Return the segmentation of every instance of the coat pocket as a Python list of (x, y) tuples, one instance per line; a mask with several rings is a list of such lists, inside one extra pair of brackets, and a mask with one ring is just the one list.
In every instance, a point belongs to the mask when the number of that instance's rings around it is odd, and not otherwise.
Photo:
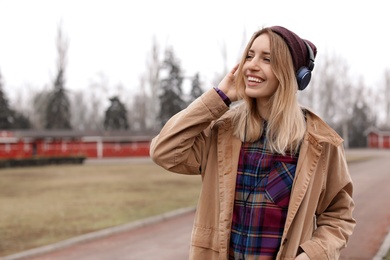
[(280, 207), (284, 208), (288, 207), (292, 185), (293, 185), (294, 176), (295, 176), (296, 165), (277, 161), (274, 164), (269, 174), (267, 182), (265, 189), (265, 198), (272, 202)]

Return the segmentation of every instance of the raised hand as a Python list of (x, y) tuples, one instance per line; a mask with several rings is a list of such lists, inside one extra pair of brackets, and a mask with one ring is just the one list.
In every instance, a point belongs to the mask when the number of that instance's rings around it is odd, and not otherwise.
[(238, 98), (236, 90), (236, 74), (239, 64), (237, 64), (229, 73), (228, 72), (219, 84), (218, 87), (221, 91), (223, 91), (225, 95), (229, 97), (229, 99), (233, 102), (238, 100)]

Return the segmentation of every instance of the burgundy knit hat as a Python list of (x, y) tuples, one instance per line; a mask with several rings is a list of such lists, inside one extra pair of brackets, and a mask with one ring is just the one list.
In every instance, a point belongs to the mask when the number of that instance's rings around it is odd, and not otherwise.
[(317, 49), (315, 45), (311, 42), (307, 40), (301, 38), (293, 32), (283, 27), (279, 26), (273, 26), (269, 28), (274, 32), (281, 36), (287, 44), (291, 53), (295, 72), (297, 73), (300, 68), (304, 66), (309, 66), (310, 62), (310, 57), (307, 45), (305, 44), (305, 40), (309, 44), (312, 50), (314, 57), (315, 57), (317, 53)]

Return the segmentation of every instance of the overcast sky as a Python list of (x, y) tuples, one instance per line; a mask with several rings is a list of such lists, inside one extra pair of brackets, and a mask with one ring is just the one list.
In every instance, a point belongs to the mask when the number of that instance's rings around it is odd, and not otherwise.
[(139, 82), (140, 75), (146, 71), (147, 56), (151, 49), (153, 36), (162, 48), (172, 46), (187, 76), (191, 76), (199, 72), (204, 82), (211, 81), (215, 74), (223, 70), (222, 52), (221, 48), (226, 45), (228, 53), (228, 67), (234, 66), (241, 53), (243, 39), (248, 40), (254, 31), (264, 26), (282, 25), (316, 44), (318, 49), (317, 62), (325, 53), (334, 52), (344, 58), (351, 67), (351, 71), (357, 76), (362, 76), (368, 85), (373, 86), (378, 85), (385, 69), (389, 68), (390, 48), (390, 38), (388, 34), (390, 22), (390, 15), (385, 1), (376, 0), (366, 1), (329, 0), (321, 1), (234, 0), (198, 0), (194, 1), (176, 0), (144, 0), (138, 1), (122, 0), (0, 0), (0, 70), (3, 76), (6, 92), (12, 98), (12, 91), (24, 91), (28, 88), (40, 89), (52, 82), (56, 69), (56, 54), (55, 42), (58, 24), (62, 21), (62, 27), (69, 40), (66, 73), (66, 88), (73, 90), (87, 90), (91, 82), (101, 73), (105, 75), (114, 93), (116, 85), (121, 84), (131, 93), (136, 93)]

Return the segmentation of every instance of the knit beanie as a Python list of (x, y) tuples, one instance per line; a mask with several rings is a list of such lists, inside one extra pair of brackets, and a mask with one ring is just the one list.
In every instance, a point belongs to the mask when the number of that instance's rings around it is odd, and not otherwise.
[(305, 43), (305, 41), (310, 45), (313, 52), (314, 57), (316, 56), (317, 52), (316, 46), (312, 42), (305, 40), (301, 38), (293, 32), (283, 27), (279, 26), (273, 26), (269, 28), (274, 32), (281, 36), (287, 44), (291, 54), (293, 62), (295, 72), (297, 72), (301, 67), (305, 66), (309, 66), (310, 61), (310, 57), (309, 53), (308, 48)]

